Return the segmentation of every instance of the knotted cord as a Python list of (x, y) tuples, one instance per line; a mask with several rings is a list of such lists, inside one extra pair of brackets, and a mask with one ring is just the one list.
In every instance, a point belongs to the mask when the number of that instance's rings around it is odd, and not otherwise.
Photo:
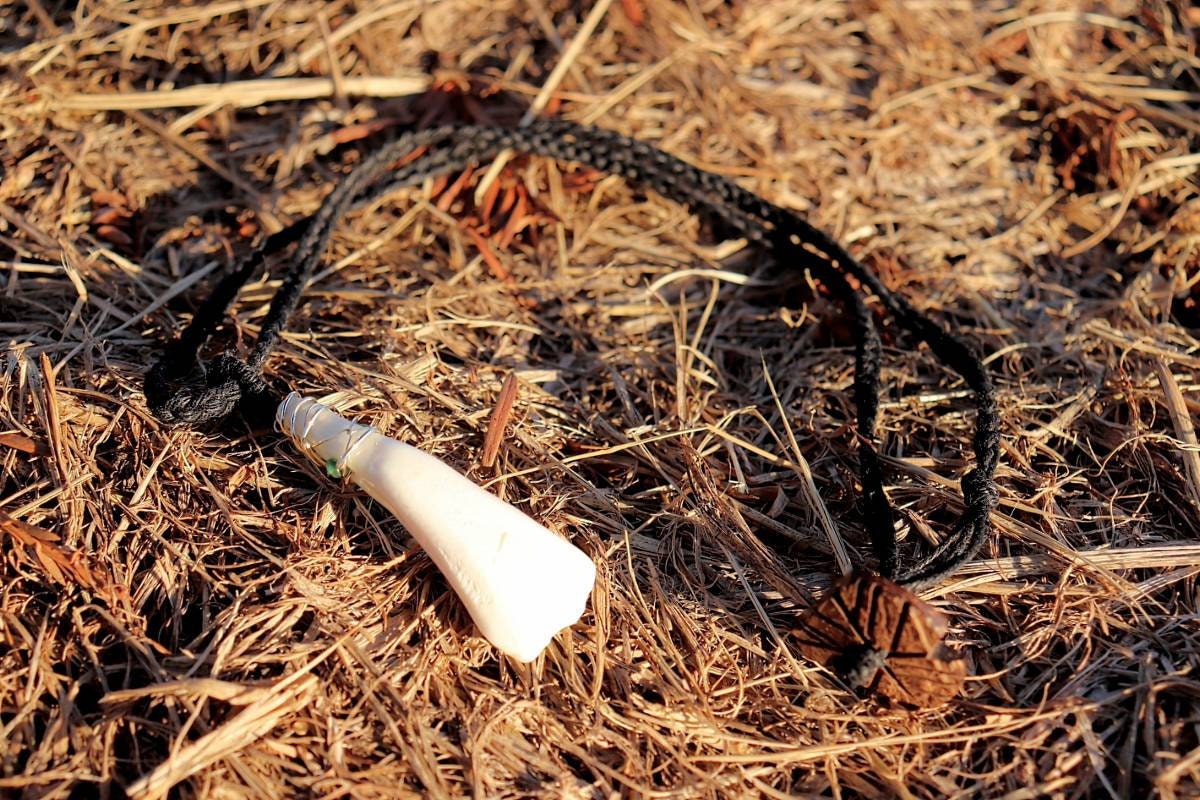
[[(447, 126), (405, 133), (376, 151), (338, 183), (315, 214), (271, 236), (219, 282), (183, 332), (145, 376), (145, 393), (150, 410), (165, 423), (194, 425), (224, 417), (240, 405), (279, 402), (262, 376), (265, 363), (321, 259), (339, 220), (353, 208), (394, 190), (486, 162), (506, 149), (581, 164), (622, 177), (696, 209), (711, 211), (750, 241), (769, 250), (780, 264), (807, 269), (831, 291), (848, 313), (856, 340), (854, 389), (865, 522), (881, 575), (915, 588), (936, 581), (973, 556), (990, 533), (989, 513), (999, 500), (994, 478), (999, 458), (999, 419), (995, 393), (983, 363), (965, 343), (887, 288), (882, 281), (833, 240), (794, 213), (773, 204), (722, 177), (697, 168), (646, 143), (613, 132), (545, 118), (519, 129), (472, 126)], [(849, 285), (848, 275), (870, 290), (900, 326), (925, 343), (942, 363), (960, 375), (973, 392), (976, 416), (973, 442), (976, 466), (961, 478), (965, 511), (939, 546), (911, 567), (899, 572), (893, 508), (883, 489), (883, 474), (875, 444), (882, 351), (881, 339), (864, 296)], [(293, 244), (297, 246), (249, 356), (243, 361), (227, 350), (205, 365), (198, 351), (217, 328), (242, 287), (270, 256)], [(397, 161), (421, 147), (428, 151), (396, 168)]]

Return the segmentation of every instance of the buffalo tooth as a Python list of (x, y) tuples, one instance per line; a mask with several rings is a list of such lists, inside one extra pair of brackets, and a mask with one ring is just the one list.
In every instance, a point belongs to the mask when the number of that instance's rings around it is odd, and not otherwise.
[(334, 474), (341, 473), (394, 514), (440, 568), (485, 637), (501, 651), (519, 661), (528, 662), (537, 657), (556, 633), (580, 619), (594, 583), (595, 567), (589, 557), (571, 543), (476, 484), (434, 456), (386, 436), (374, 428), (349, 421), (321, 403), (293, 392), (278, 406), (276, 424), (304, 451), (315, 455)]

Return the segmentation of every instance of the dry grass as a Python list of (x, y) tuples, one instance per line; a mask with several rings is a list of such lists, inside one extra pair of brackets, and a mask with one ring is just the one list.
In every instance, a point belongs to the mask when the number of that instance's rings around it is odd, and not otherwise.
[[(967, 2), (630, 0), (601, 9), (558, 0), (160, 3), (0, 3), (0, 164), (0, 520), (5, 552), (0, 598), (0, 793), (27, 797), (213, 796), (642, 796), (1193, 797), (1200, 793), (1199, 456), (1193, 423), (1200, 405), (1200, 232), (1198, 15), (1169, 3)], [(567, 535), (597, 559), (601, 573), (589, 612), (530, 669), (496, 658), (427, 559), (364, 497), (334, 485), (268, 430), (165, 430), (145, 412), (140, 375), (191, 312), (206, 283), (260, 234), (312, 211), (373, 127), (469, 117), (515, 123), (529, 106), (631, 133), (801, 211), (848, 243), (895, 287), (989, 351), (1006, 423), (997, 534), (979, 560), (929, 595), (950, 614), (975, 676), (954, 705), (908, 716), (854, 697), (796, 654), (787, 637), (799, 604), (836, 570), (828, 529), (854, 562), (868, 554), (855, 504), (849, 342), (836, 310), (798, 284), (780, 295), (761, 256), (715, 238), (686, 210), (613, 179), (516, 155), (486, 179), (528, 197), (537, 221), (487, 240), (486, 191), (453, 179), (397, 196), (346, 222), (269, 372), (308, 392), (339, 391), (351, 411), (446, 458)], [(889, 340), (884, 416), (891, 496), (904, 510), (907, 554), (944, 529), (957, 503), (971, 414), (960, 383), (894, 333)], [(244, 295), (221, 341), (253, 337), (274, 284), (264, 275)], [(519, 377), (509, 431), (490, 470), (479, 463), (501, 385)], [(224, 93), (204, 84), (253, 81)]]

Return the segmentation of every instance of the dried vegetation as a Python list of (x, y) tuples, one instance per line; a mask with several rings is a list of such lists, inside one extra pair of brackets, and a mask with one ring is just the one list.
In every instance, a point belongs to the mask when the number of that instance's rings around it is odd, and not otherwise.
[[(638, 796), (1193, 797), (1200, 793), (1199, 454), (1193, 420), (1200, 406), (1199, 16), (1177, 3), (626, 0), (622, 2), (412, 0), (182, 3), (0, 1), (0, 537), (0, 793), (19, 796), (583, 797)], [(445, 457), (582, 545), (601, 565), (591, 610), (530, 669), (496, 658), (426, 559), (379, 509), (327, 479), (272, 433), (235, 420), (215, 430), (166, 430), (145, 412), (140, 377), (213, 279), (261, 235), (304, 215), (385, 129), (461, 118), (515, 123), (530, 109), (617, 128), (737, 180), (836, 234), (898, 289), (990, 353), (1006, 434), (996, 535), (978, 559), (926, 596), (948, 613), (975, 676), (956, 703), (910, 715), (858, 698), (797, 655), (787, 636), (799, 604), (835, 572), (834, 545), (869, 560), (855, 501), (850, 342), (838, 312), (797, 275), (780, 290), (770, 264), (688, 211), (612, 177), (520, 156), (388, 198), (347, 221), (268, 373), (308, 392), (338, 391), (344, 408)], [(956, 506), (971, 415), (960, 383), (889, 328), (884, 417), (891, 497), (903, 511), (906, 554), (942, 533)], [(219, 343), (236, 346), (255, 333), (274, 283), (264, 274), (246, 290)], [(508, 435), (483, 454), (488, 423), (506, 377), (517, 377)]]

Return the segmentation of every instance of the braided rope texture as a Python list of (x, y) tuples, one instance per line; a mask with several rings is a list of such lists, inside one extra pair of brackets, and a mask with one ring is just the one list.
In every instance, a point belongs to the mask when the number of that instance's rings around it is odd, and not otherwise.
[[(881, 575), (915, 588), (933, 583), (973, 556), (991, 533), (989, 516), (999, 500), (994, 478), (999, 459), (1000, 425), (995, 393), (982, 361), (967, 344), (887, 288), (882, 281), (831, 238), (794, 213), (777, 206), (721, 176), (697, 168), (646, 143), (607, 130), (554, 119), (540, 119), (523, 128), (448, 126), (404, 133), (375, 151), (333, 189), (317, 212), (270, 237), (218, 283), (190, 323), (146, 375), (144, 388), (149, 408), (163, 423), (191, 425), (222, 419), (239, 407), (279, 403), (261, 374), (340, 220), (349, 210), (393, 190), (485, 162), (508, 150), (582, 164), (626, 179), (694, 209), (710, 211), (751, 242), (770, 251), (781, 267), (807, 269), (830, 290), (848, 314), (856, 339), (854, 388), (865, 521)], [(965, 511), (951, 532), (936, 549), (905, 570), (899, 570), (893, 509), (883, 489), (883, 476), (874, 437), (878, 411), (882, 343), (866, 299), (848, 283), (849, 275), (867, 289), (900, 326), (928, 346), (936, 358), (963, 378), (973, 392), (976, 415), (973, 443), (976, 465), (961, 479)], [(250, 354), (244, 361), (228, 350), (204, 365), (198, 352), (228, 312), (241, 287), (273, 254), (295, 244), (295, 250)], [(428, 151), (397, 168), (396, 161), (421, 147)]]

